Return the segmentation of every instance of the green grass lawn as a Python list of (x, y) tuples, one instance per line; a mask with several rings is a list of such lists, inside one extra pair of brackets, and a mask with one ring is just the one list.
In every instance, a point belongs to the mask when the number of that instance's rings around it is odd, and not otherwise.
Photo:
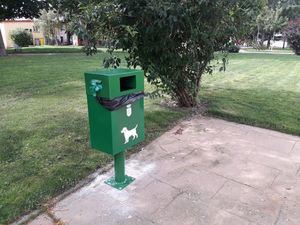
[(232, 54), (229, 58), (229, 64), (225, 73), (221, 72), (211, 75), (206, 75), (203, 80), (203, 87), (201, 90), (201, 100), (209, 103), (209, 107), (208, 112), (215, 116), (246, 124), (273, 129), (293, 134), (300, 135), (300, 57), (295, 55), (263, 54)]
[[(7, 49), (7, 53), (10, 54), (31, 54), (50, 53), (77, 53), (84, 52), (83, 47), (84, 46), (64, 46), (48, 45), (45, 45), (41, 46), (36, 46), (24, 47), (18, 50), (16, 50), (13, 48), (11, 48)], [(100, 47), (102, 48), (97, 48), (98, 52), (106, 52), (107, 48), (106, 48)], [(122, 50), (120, 49), (118, 50), (114, 51), (116, 52), (121, 52)]]
[[(88, 135), (87, 110), (83, 76), (84, 71), (99, 68), (106, 53), (101, 53), (92, 57), (88, 57), (82, 54), (32, 55), (33, 56), (12, 55), (0, 58), (0, 183), (0, 224), (12, 221), (27, 212), (38, 207), (52, 197), (75, 185), (78, 181), (97, 169), (102, 167), (112, 160), (108, 155), (93, 151), (89, 146)], [(146, 98), (145, 105), (146, 143), (156, 137), (172, 123), (183, 117), (186, 111), (182, 110), (172, 110), (158, 106), (159, 99), (153, 100)], [(146, 84), (146, 90), (151, 90), (150, 86)], [(124, 53), (118, 53), (123, 59)]]
[(40, 46), (24, 47), (16, 51), (14, 48), (11, 48), (7, 49), (7, 53), (10, 54), (19, 54), (28, 53), (32, 54), (37, 53), (78, 53), (83, 52), (82, 47), (83, 46), (50, 46), (44, 45), (46, 46)]
[(284, 48), (286, 49), (278, 48), (273, 48), (272, 50), (266, 49), (261, 50), (263, 49), (246, 48), (241, 49), (245, 52), (250, 53), (265, 53), (282, 54), (294, 54), (293, 50), (290, 48)]

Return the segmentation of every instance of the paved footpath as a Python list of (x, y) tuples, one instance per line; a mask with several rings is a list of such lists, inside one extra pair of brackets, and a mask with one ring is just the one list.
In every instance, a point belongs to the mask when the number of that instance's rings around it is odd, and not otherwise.
[[(113, 170), (96, 178), (93, 182), (68, 196), (54, 206), (51, 210), (51, 214), (63, 224), (78, 225), (148, 225), (152, 224), (165, 225), (184, 225), (188, 224), (211, 225), (300, 225), (300, 137), (293, 136), (277, 132), (211, 118), (197, 116), (192, 119), (181, 123), (171, 130), (165, 133), (127, 161), (127, 174), (136, 178), (132, 184), (122, 191), (116, 190), (102, 182), (113, 174)], [(46, 213), (31, 221), (30, 225), (49, 225), (54, 223)]]

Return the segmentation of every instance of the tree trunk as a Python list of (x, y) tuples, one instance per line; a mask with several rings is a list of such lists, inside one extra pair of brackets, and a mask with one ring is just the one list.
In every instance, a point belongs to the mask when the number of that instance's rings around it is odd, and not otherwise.
[(70, 45), (71, 45), (71, 35), (70, 31), (67, 31), (67, 44)]
[[(176, 90), (173, 90), (176, 98), (180, 107), (193, 107), (197, 105), (198, 103), (198, 98), (199, 86), (199, 82), (195, 81), (195, 86), (198, 86), (192, 89), (194, 89), (195, 90), (191, 90), (187, 85), (178, 84), (176, 88)], [(182, 76), (185, 77), (187, 76)]]
[(285, 49), (285, 46), (286, 40), (287, 39), (283, 38), (283, 44), (282, 49)]
[(179, 106), (182, 107), (193, 107), (197, 105), (198, 101), (197, 102), (197, 97), (195, 97), (191, 94), (190, 94), (188, 90), (184, 89), (180, 89), (182, 90), (177, 90), (176, 92), (177, 98), (176, 96)]
[(264, 44), (263, 44), (265, 39), (265, 35), (263, 32), (261, 35), (260, 44), (260, 48), (264, 48)]
[(270, 49), (271, 43), (271, 36), (268, 36), (267, 45), (267, 49)]
[(258, 29), (256, 37), (256, 42), (258, 45), (259, 41), (259, 37), (260, 35), (259, 26)]
[(2, 34), (0, 29), (0, 56), (6, 56), (6, 52), (3, 39)]
[[(192, 86), (194, 87), (190, 87), (187, 85), (183, 84), (179, 81), (175, 90), (172, 91), (176, 94), (175, 95), (177, 100), (180, 107), (193, 107), (197, 106), (198, 102), (199, 93), (201, 85), (201, 82), (202, 76), (209, 61), (205, 61), (200, 63), (199, 61), (197, 64), (197, 74), (195, 77), (191, 78), (193, 85)], [(188, 76), (183, 70), (181, 78), (182, 77), (188, 77)], [(213, 52), (210, 54), (213, 55)], [(209, 54), (208, 57), (209, 59)]]

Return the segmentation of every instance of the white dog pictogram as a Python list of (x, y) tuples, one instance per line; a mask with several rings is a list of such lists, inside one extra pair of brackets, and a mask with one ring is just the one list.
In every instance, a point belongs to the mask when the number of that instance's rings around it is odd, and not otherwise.
[(138, 138), (138, 135), (136, 130), (138, 126), (137, 124), (134, 129), (128, 130), (127, 127), (124, 127), (121, 131), (121, 132), (124, 136), (125, 140), (124, 144), (128, 143), (129, 141), (129, 139), (132, 135), (133, 139), (132, 140), (134, 140), (136, 138)]

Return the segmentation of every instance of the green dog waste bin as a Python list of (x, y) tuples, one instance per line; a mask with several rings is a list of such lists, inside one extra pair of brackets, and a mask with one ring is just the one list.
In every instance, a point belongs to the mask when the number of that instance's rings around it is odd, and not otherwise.
[(87, 97), (91, 147), (97, 150), (110, 154), (114, 156), (115, 176), (106, 181), (106, 183), (121, 190), (134, 180), (133, 178), (125, 175), (125, 150), (138, 143), (144, 140), (144, 79), (144, 72), (141, 70), (125, 69), (104, 69), (85, 73), (85, 80)]

